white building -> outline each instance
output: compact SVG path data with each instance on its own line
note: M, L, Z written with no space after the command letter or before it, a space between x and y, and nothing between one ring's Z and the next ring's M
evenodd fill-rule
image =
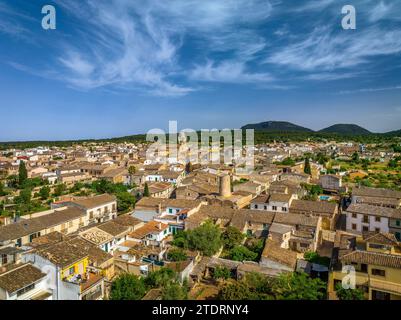
M52 291L47 288L47 275L39 269L29 263L25 264L22 264L0 274L0 300L52 300Z
M392 216L397 213L397 210L392 208L382 207L365 204L351 204L346 211L346 230L351 233L357 234L361 234L364 232L372 231L376 232L389 233L389 221Z

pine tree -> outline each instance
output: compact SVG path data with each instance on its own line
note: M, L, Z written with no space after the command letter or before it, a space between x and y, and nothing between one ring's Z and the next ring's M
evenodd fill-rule
M305 158L304 170L304 174L305 172L306 174L311 175L311 169L310 162L309 158Z
M28 177L27 170L24 161L20 161L19 168L19 179L18 181L20 186L22 186L27 179Z

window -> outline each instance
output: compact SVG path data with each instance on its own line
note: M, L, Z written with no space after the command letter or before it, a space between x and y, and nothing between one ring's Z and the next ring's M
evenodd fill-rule
M92 219L93 219L94 215L93 216L93 211L90 211L89 214L89 218Z
M395 238L396 237L398 241L401 241L401 233L400 232L396 232L395 234Z
M385 277L385 270L377 269L372 269L372 275L378 276Z
M18 239L17 240L17 244L16 245L17 247L21 247L22 245L22 239L20 238Z
M256 203L254 206L255 209L258 209L258 205Z
M300 243L300 247L302 248L306 248L309 247L309 244L305 243Z
M69 271L69 275L73 275L75 272L75 267L74 266L70 268Z
M380 228L375 228L375 232L378 233L380 232Z
M357 225L356 224L352 224L352 230L356 230L357 229Z
M264 223L263 224L263 229L266 230L268 229L268 224Z
M362 231L364 232L368 232L369 230L370 229L366 226L363 226Z
M168 210L171 215L173 213L173 209L169 208L169 210Z
M361 264L361 268L360 271L364 273L367 273L368 272L368 268L367 264Z
M287 210L287 208L286 207L282 207L282 211L286 212Z
M369 217L366 215L364 215L363 218L363 223L369 223Z
M267 206L264 206L264 210L267 210Z
M17 291L17 295L18 297L31 290L35 288L35 284L32 284L24 288Z
M352 213L352 218L357 218L357 214L356 213Z
M396 226L399 226L397 227L401 226L401 221L400 220L396 220Z
M272 210L274 211L277 211L277 206L272 206Z
M381 217L375 217L375 221L377 222L381 222Z
M369 243L369 248L375 249L379 249L382 250L386 249L386 247L382 245L378 244L375 244Z

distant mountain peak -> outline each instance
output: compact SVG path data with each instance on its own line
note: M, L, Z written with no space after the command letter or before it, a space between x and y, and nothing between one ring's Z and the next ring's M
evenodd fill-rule
M358 125L354 124L335 124L331 126L330 126L319 131L317 132L324 133L331 133L349 135L364 135L371 134L372 132Z
M269 132L313 132L313 130L304 127L285 121L268 121L259 123L252 124L248 124L242 127L241 129L251 129Z

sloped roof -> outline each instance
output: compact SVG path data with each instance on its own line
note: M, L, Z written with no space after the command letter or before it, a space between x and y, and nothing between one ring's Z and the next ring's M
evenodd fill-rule
M125 233L128 233L129 229L128 227L122 225L117 223L113 221L110 221L97 225L97 229L98 228L104 231L113 236L117 236L121 235Z
M282 248L272 241L267 239L264 249L262 253L262 258L266 258L285 265L290 267L291 268L295 269L297 262L297 253L293 251L286 249Z
M299 225L311 227L315 227L316 229L319 219L319 217L310 217L300 214L282 213L280 212L275 214L274 221L276 223L291 225Z
M25 287L38 281L46 276L46 274L41 272L39 269L30 264L25 264L6 272L0 275L0 288L2 288L11 294Z
M400 209L396 209L378 206L360 203L355 203L357 204L352 204L348 207L346 211L352 213L356 213L370 215L385 217L390 218L396 218L401 217L401 211Z
M99 195L92 197L74 200L70 201L86 209L91 209L112 202L116 201L116 197L113 195L105 194L101 194L103 195Z
M85 212L77 208L70 207L60 210L56 210L52 213L48 214L38 217L30 219L21 219L19 222L0 227L0 241L12 240L20 238L40 231L78 218L80 217L85 216Z
M401 255L397 255L385 254L367 251L361 251L357 250L350 253L344 255L339 259L344 263L359 263L371 265L387 267L401 269Z
M376 197L385 198L392 198L401 199L401 191L389 190L391 189L378 188L360 187L358 188L354 188L352 192L353 195L358 196Z
M398 245L397 239L396 238L394 234L390 233L385 233L369 232L365 232L367 233L363 233L363 240L370 243L388 245Z
M82 251L80 248L80 245L67 242L69 241L62 241L49 246L42 247L36 248L33 252L44 258L48 260L52 263L63 268L73 264L79 261L88 257L87 253Z
M338 206L336 203L332 203L325 201L300 200L293 200L290 207L290 211L293 210L297 210L305 212L316 213L324 213L332 215L336 213L337 211Z

